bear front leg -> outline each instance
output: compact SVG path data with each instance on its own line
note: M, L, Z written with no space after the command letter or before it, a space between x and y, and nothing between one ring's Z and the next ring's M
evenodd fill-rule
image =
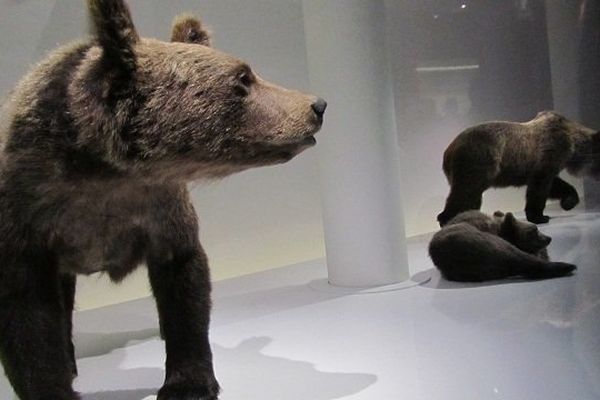
M72 389L72 376L66 327L65 314L61 297L60 283L57 271L49 266L41 266L37 267L25 263L17 265L1 265L5 273L1 274L4 282L0 282L0 358L7 376L19 398L25 400L76 400L80 397Z
M61 274L61 285L63 305L65 312L65 323L66 335L68 342L68 346L71 370L73 377L77 377L78 373L75 355L75 350L72 338L72 316L74 308L76 285L76 275L68 274Z
M186 251L180 250L166 260L149 259L148 264L150 281L157 304L162 335L166 345L166 377L164 385L159 391L157 400L216 400L220 389L213 372L212 357L208 336L211 302L210 297L211 287L207 259L199 244L197 249Z
M527 220L533 223L539 224L548 222L550 218L543 213L551 188L554 177L552 173L551 174L541 172L534 175L530 180L527 187L526 196L526 202L525 211Z
M560 200L561 208L568 211L572 209L579 204L580 200L577 192L575 188L571 185L562 179L557 176L553 179L548 198L552 199L556 199Z

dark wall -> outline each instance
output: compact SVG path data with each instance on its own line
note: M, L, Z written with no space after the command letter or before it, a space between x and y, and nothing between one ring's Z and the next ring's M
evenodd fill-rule
M583 123L595 129L600 129L600 0L587 0L582 2L580 23L581 29L579 52L579 100L580 116ZM597 181L590 179L585 179L584 185L586 204L589 209L596 209L600 208L600 185Z

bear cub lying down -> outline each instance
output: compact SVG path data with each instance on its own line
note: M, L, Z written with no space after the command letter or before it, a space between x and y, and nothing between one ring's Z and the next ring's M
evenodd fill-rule
M528 221L535 223L545 223L550 219L543 214L547 199L559 199L562 209L569 210L579 204L579 196L573 187L557 175L564 169L576 176L587 175L600 178L600 133L568 119L554 112L545 111L540 113L532 120L525 123L502 121L485 123L469 128L458 135L446 149L443 159L443 170L450 185L450 191L444 210L438 216L439 224L443 226L460 212L473 209L479 210L482 202L482 193L491 187L527 186L525 213Z
M197 218L186 185L190 180L219 178L250 168L286 162L315 144L314 134L321 128L326 102L321 99L266 82L241 60L209 47L211 41L198 20L188 17L176 20L171 43L140 37L123 0L88 0L94 38L58 49L23 79L2 108L0 127L0 361L18 397L24 400L79 400L71 385L77 372L71 334L76 275L105 271L113 281L120 281L142 263L146 264L159 315L161 333L166 345L166 378L157 400L216 400L220 389L214 374L208 333L211 302L211 288L207 258L199 242Z
M432 237L429 247L429 253L433 262L447 280L475 282L513 277L536 279L557 277L570 274L576 269L575 265L559 262L549 262L546 248L552 239L541 233L535 224L519 221L510 213L497 212L491 217L478 211L466 211L458 215Z

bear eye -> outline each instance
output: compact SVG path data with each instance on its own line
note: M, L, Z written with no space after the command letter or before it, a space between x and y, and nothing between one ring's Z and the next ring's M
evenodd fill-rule
M252 84L254 83L255 79L250 70L245 67L237 76L235 88L237 94L242 97L245 97L249 95L251 90Z
M252 84L253 82L253 78L249 72L245 71L246 72L242 72L239 78L240 83L245 86L249 88Z
M200 37L200 35L198 31L194 29L190 29L187 36L189 41L192 42L197 42Z

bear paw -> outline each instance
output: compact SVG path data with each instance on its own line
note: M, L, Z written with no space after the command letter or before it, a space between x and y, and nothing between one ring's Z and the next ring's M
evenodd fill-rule
M543 215L537 215L531 216L533 215L527 215L527 220L530 222L537 224L541 224L548 223L550 219L550 217Z
M157 400L218 400L217 394L208 394L206 388L199 388L169 387L164 387L158 392Z
M437 220L441 228L442 227L451 219L451 217L448 212L445 211L437 215Z
M220 391L220 387L216 381L213 381L213 383L205 385L194 382L187 382L189 383L182 382L167 384L160 389L157 396L157 400L218 400L218 395Z
M569 196L562 199L561 198L560 204L562 209L567 211L572 209L579 204L580 201L578 196L576 194L573 196Z

